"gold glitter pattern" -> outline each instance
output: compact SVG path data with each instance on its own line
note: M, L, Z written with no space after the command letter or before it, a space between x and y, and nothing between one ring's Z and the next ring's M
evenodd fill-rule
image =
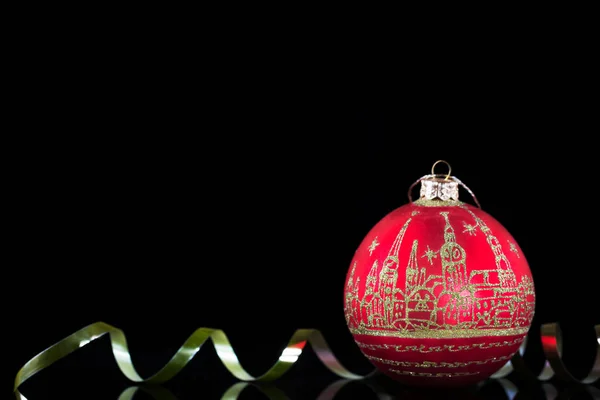
M366 356L369 360L379 362L383 364L403 367L420 368L461 368L476 365L483 365L510 360L513 355L505 356L493 357L482 360L461 361L451 362L439 361L441 362L433 361L408 361L392 360L368 355Z
M407 220L398 233L381 267L378 260L374 261L366 278L363 297L359 296L360 279L355 279L356 261L346 286L345 315L350 331L354 334L389 337L424 338L446 338L523 335L527 333L533 317L535 300L533 282L528 276L523 276L518 283L510 263L503 251L502 246L485 222L466 207L461 205L475 220L472 224L463 221L469 235L475 235L478 229L484 236L494 256L496 268L467 270L467 253L457 240L455 232L450 220L450 211L438 212L444 223L444 242L437 251L427 244L427 249L420 258L426 257L429 264L433 265L434 261L441 263L441 275L429 274L426 267L418 266L418 255L419 240L414 240L406 265L404 288L398 285L400 265L399 251L412 217Z
M520 258L520 255L515 243L508 241L510 249L513 253L515 253L518 258Z
M481 328L474 327L470 329L454 329L448 326L443 326L443 328L433 329L420 329L411 331L407 330L398 331L392 330L372 330L357 328L350 328L351 333L356 334L362 334L371 336L384 337L413 338L434 338L438 339L445 338L467 338L480 337L503 336L523 335L527 334L529 328L525 327L503 328L493 329L493 327Z
M372 242L370 246L369 247L369 253L371 256L373 252L376 248L380 244L377 239L379 238L375 237Z
M500 342L472 343L465 345L447 345L435 346L422 344L420 345L407 345L399 344L395 345L387 344L371 344L362 342L357 340L355 341L360 348L368 350L393 350L396 352L410 352L427 353L448 351L449 352L458 352L482 349L486 349L508 347L519 345L524 341L524 337L522 337L509 340L505 340Z
M476 230L477 226L468 224L467 223L463 221L463 225L465 229L463 231L464 234L465 232L472 236L476 235Z
M438 252L430 249L429 245L428 244L427 249L423 255L421 256L422 258L427 257L428 261L429 261L430 265L433 265L433 259L438 257L437 256Z
M480 372L452 372L454 373L444 372L435 373L421 372L408 371L402 370L391 369L389 371L400 375L404 375L417 377L438 378L449 378L461 376L467 376L478 375Z
M430 200L422 198L420 198L411 203L416 206L433 207L459 206L463 205L464 203L460 201L448 200L447 201L439 200L433 199L435 200Z

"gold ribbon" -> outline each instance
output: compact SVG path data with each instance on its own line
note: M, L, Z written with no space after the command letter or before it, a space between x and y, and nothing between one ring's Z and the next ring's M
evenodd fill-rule
M122 330L102 322L97 322L79 330L46 349L31 359L20 369L15 378L14 392L18 400L27 400L17 389L35 374L78 349L103 336L109 334L114 357L121 372L130 380L137 383L159 384L170 380L186 366L208 339L212 340L218 356L224 365L234 377L242 381L255 381L264 382L276 380L294 365L306 344L310 343L317 356L329 370L339 377L353 380L362 379L368 376L358 375L350 372L336 359L321 333L315 329L302 329L296 330L278 359L268 371L257 377L250 375L241 365L226 335L221 329L199 328L188 338L166 365L153 375L147 378L142 378L134 368L124 332Z
M275 364L265 373L257 377L251 375L243 369L225 333L220 329L199 328L188 338L166 365L153 375L147 378L140 377L133 365L124 332L106 323L97 322L79 330L46 349L31 359L20 369L15 378L14 391L17 400L27 400L18 390L20 386L34 375L71 353L106 334L109 334L113 354L120 370L130 381L138 383L161 384L171 379L185 367L200 349L203 344L210 339L213 343L218 357L233 376L242 381L249 382L263 382L272 381L283 375L298 359L307 343L310 343L317 356L326 367L337 376L346 380L358 380L377 374L376 370L366 375L358 375L349 371L336 359L320 331L313 329L300 329L295 332ZM562 338L558 324L552 323L541 326L541 336L543 347L547 360L542 372L536 376L527 368L522 357L526 347L526 340L512 359L491 377L496 378L506 377L514 371L526 376L533 376L545 382L555 376L562 381L589 384L594 382L600 378L600 325L595 326L597 345L596 357L592 369L583 380L578 380L569 372L562 361Z

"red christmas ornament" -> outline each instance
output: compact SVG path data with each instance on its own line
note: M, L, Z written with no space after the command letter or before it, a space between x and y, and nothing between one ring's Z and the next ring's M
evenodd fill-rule
M356 251L347 275L345 289L345 315L348 326L361 351L381 372L404 383L415 385L459 386L472 384L486 379L503 366L516 352L528 333L534 313L535 301L534 285L527 261L516 241L500 223L481 209L457 200L459 184L472 193L456 177L435 175L432 167L432 174L423 177L413 184L421 183L420 199L411 202L389 213L371 229Z

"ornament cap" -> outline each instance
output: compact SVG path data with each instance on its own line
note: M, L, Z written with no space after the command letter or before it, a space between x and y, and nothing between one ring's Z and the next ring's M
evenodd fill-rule
M480 204L472 191L457 178L451 175L452 170L450 164L444 160L438 160L432 165L431 173L420 178L410 186L408 193L409 202L412 202L412 190L416 184L421 183L420 193L420 197L417 202L427 201L441 202L441 204L450 202L456 204L459 200L459 185L468 191L477 206L481 208ZM435 173L435 167L441 163L447 164L448 172L445 174L439 174Z
M452 168L448 162L444 160L438 160L433 165L431 169L431 175L425 178L421 181L420 198L427 200L458 201L459 192L458 183L454 179L450 179L451 177ZM435 167L441 163L446 164L448 171L446 175L442 180L443 175L435 173Z
M420 197L421 199L430 200L434 200L438 199L444 201L458 201L459 194L458 183L453 180L447 180L434 177L421 180Z

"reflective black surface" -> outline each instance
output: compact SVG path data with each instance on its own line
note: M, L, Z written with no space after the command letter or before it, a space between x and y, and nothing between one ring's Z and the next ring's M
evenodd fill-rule
M94 351L83 351L84 355L69 357L41 372L23 385L21 392L29 400L59 399L64 400L78 399L139 400L149 399L170 400L203 399L312 399L320 400L334 399L420 399L458 399L465 400L490 399L600 399L600 382L590 385L567 385L557 381L546 383L527 380L515 375L508 379L488 380L476 386L459 389L424 389L404 386L382 375L378 375L373 378L359 381L350 381L338 379L323 369L316 360L306 359L294 366L290 372L275 382L258 384L238 382L209 357L195 362L172 380L161 386L134 386L120 374L116 366L105 365L101 355L94 365Z
M600 399L600 389L595 385L563 385L557 383L514 382L510 380L489 380L478 386L461 389L441 390L406 387L398 384L384 377L380 376L369 380L359 381L333 380L327 384L319 383L297 377L292 379L284 379L277 383L263 384L236 382L231 384L220 381L209 382L204 380L173 383L161 386L128 386L120 382L108 382L90 383L88 387L79 382L72 385L60 386L49 381L42 385L31 385L23 392L29 400L54 399L73 399L77 398L126 400L135 399L183 400L188 399L313 399L321 400L336 399L464 399L468 400L483 399Z

